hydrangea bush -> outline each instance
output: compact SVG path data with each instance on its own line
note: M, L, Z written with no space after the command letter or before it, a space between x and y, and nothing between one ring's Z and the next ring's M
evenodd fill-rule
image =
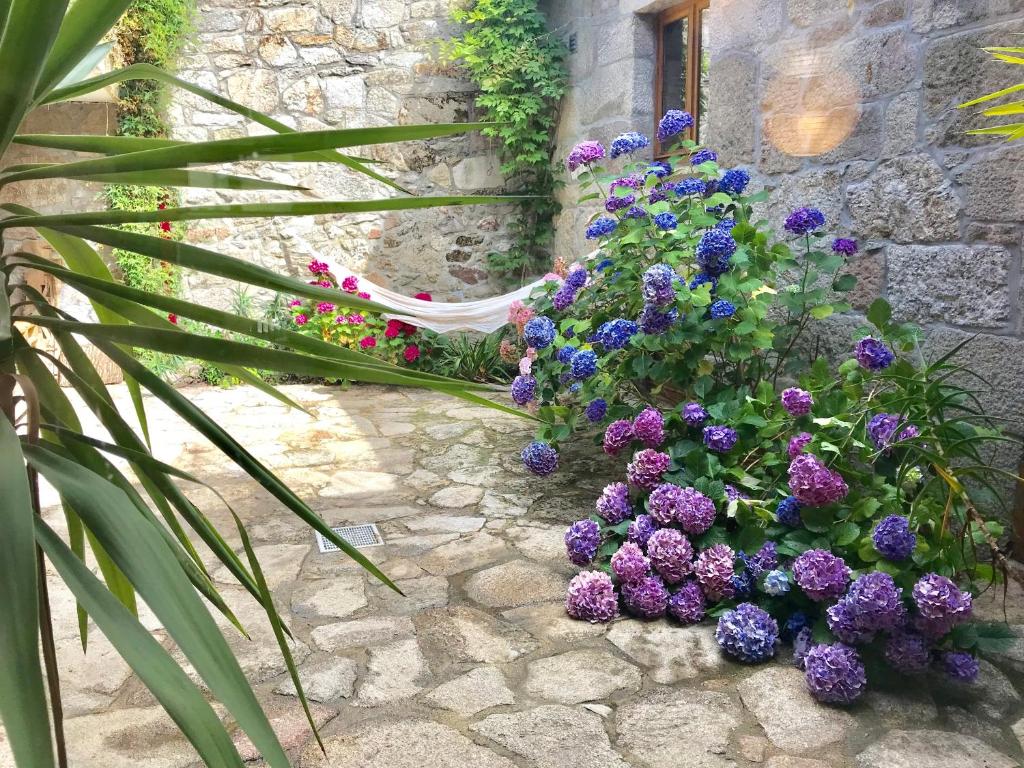
M312 277L309 284L339 290L337 302L294 299L288 304L295 330L346 347L368 353L392 363L414 367L420 367L433 346L430 338L417 327L394 319L389 320L378 314L346 307L345 296L355 296L362 299L372 299L370 294L360 290L358 277L348 276L339 283L326 263L313 259L307 267ZM419 293L414 297L429 301L432 297L427 293Z
M600 425L601 450L621 461L622 475L596 499L593 515L570 526L565 539L570 561L585 569L569 583L567 613L581 620L608 621L623 613L646 619L665 617L686 624L716 620L716 638L725 653L745 664L771 659L787 641L812 693L821 701L845 705L861 695L879 664L910 675L936 669L960 681L977 675L976 653L1005 642L1006 628L971 621L972 596L999 578L1001 527L976 511L981 500L991 501L993 473L982 456L985 444L1002 438L981 412L972 393L952 382L963 373L952 353L926 363L914 327L893 322L884 299L874 302L839 368L801 356L800 334L815 320L848 308L833 296L853 287L854 278L837 274L857 245L842 237L823 248L825 217L814 208L798 208L782 222L789 240L774 243L762 223L753 221L745 171L718 169L713 152L682 141L682 153L668 161L628 163L614 175L595 165L607 155L626 158L648 143L633 132L617 138L609 153L593 141L578 146L568 160L590 187L604 190L605 212L588 225L588 234L602 244L597 262L568 267L528 306L515 307L511 318L522 341L505 352L523 355L515 401L542 414L552 423L522 452L525 465L539 475L558 470L558 445L580 424ZM667 115L668 131L686 119Z

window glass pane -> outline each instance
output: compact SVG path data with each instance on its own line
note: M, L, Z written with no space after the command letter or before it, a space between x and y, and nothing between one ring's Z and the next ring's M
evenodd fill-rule
M699 20L699 65L698 92L698 109L697 142L705 142L707 138L709 91L709 68L710 58L708 14L706 9L701 9Z
M688 18L682 18L664 26L662 33L662 68L661 97L662 113L670 109L684 109L688 29Z

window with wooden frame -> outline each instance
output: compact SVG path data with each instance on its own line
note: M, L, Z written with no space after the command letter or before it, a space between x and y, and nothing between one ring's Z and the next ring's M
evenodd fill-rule
M706 140L708 85L707 53L704 49L707 39L707 11L711 0L688 0L669 8L658 15L656 28L655 117L657 121L668 109L682 109L691 113L695 120L695 128L690 130L687 137L700 141ZM656 148L660 154L666 150L660 146Z

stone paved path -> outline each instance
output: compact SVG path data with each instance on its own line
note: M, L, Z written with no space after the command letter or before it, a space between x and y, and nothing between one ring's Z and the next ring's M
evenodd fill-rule
M969 689L896 680L847 711L818 706L805 693L800 673L783 662L748 668L723 660L707 626L688 628L623 619L608 627L577 623L565 617L561 600L571 570L564 559L561 539L565 524L585 515L613 468L588 447L551 480L525 475L516 454L531 430L527 422L428 393L382 389L290 386L284 389L312 412L310 417L262 401L249 390L185 389L308 500L332 524L377 522L387 544L365 550L404 589L405 599L382 587L341 554L319 554L312 533L157 403L149 406L157 454L215 483L248 525L275 595L295 635L294 651L327 746L326 759L312 741L263 615L221 569L213 574L252 635L251 642L228 630L230 641L300 768L675 768L856 766L860 768L1008 768L1019 764L1024 737L1024 640L995 665L983 661L982 683ZM191 768L196 758L146 691L96 632L84 658L75 635L73 601L58 589L55 595L72 761L75 768ZM202 488L193 496L233 542L229 517ZM1011 587L1010 618L1024 634L1023 590ZM0 768L11 765L0 733ZM250 744L239 736L245 758L256 760ZM146 617L150 629L165 639L156 619ZM992 601L981 601L983 613L996 614Z

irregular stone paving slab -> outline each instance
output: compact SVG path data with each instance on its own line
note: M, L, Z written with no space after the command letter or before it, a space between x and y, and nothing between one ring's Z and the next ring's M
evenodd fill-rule
M268 713L268 720L284 750L296 749L304 744L310 737L311 733L309 723L303 709L298 705ZM242 760L248 763L260 758L261 754L245 733L239 730L234 737L234 742ZM336 716L338 711L313 702L310 706L310 714L318 730Z
M648 623L627 619L614 623L607 634L607 639L640 664L648 668L651 677L656 683L669 684L703 675L716 673L727 667L728 663L714 639L712 627L706 626L692 626L682 627L662 621Z
M510 760L474 743L451 727L426 720L403 720L399 722L365 722L339 735L325 738L326 757L314 742L308 745L301 755L300 768L426 768L430 766L449 768L516 768Z
M511 550L502 539L485 532L479 532L433 549L419 563L427 571L435 575L449 576L492 563L507 555Z
M483 489L475 486L460 486L456 485L443 488L432 495L429 502L436 507L457 509L474 505L479 502L483 495Z
M471 729L530 761L530 765L539 768L627 768L627 763L612 749L602 720L599 716L581 709L555 705L546 705L522 712L491 715L471 726Z
M532 560L549 561L561 566L567 565L566 550L564 540L565 526L517 525L508 529L506 534L513 542L522 555Z
M502 705L513 704L514 695L501 672L494 667L481 667L471 671L440 686L426 696L427 701L440 708L452 711L465 717L469 717L483 710Z
M430 674L426 661L414 637L371 649L365 679L359 689L356 704L360 706L376 706L404 700L414 696L424 689L424 685Z
M1021 750L1024 751L1024 717L1011 726L1011 731L1018 741Z
M488 520L484 517L480 516L432 515L415 518L404 523L411 532L445 532L470 533L480 530Z
M63 722L68 750L69 764L77 768L185 768L196 763L198 758L194 750L161 706L130 709L130 715L118 710L68 719Z
M599 637L607 632L609 625L602 623L592 623L573 619L566 614L564 601L525 606L504 611L501 615L505 619L521 626L539 640L558 642L573 642L588 638Z
M979 663L979 675L973 683L966 684L953 680L942 674L930 674L930 681L939 700L948 703L961 703L969 710L978 711L994 719L998 719L1020 708L1021 697L1010 680L990 662L980 658Z
M487 569L474 574L466 583L465 587L468 597L473 601L492 608L508 608L552 600L564 596L565 590L565 582L563 577L533 562L522 560L517 560Z
M343 657L333 657L305 664L297 669L306 697L310 700L323 703L340 698L347 698L352 695L357 675L357 665L353 660ZM289 679L276 688L274 692L288 696L298 696L293 680Z
M58 666L64 712L67 717L90 712L112 701L113 696L131 677L131 669L101 632L93 625L89 630L87 650L83 650L77 637L57 644Z
M315 545L311 539L308 545L267 545L254 547L254 553L259 561L269 588L275 590L296 580L305 558ZM226 584L237 584L236 580L226 566L221 566L212 573L213 579L218 582Z
M380 499L393 498L403 482L400 476L386 472L344 469L336 472L329 477L328 482L318 491L321 497L355 502L370 499Z
M897 730L888 733L878 742L857 755L856 761L858 768L1015 768L1021 764L971 736L931 730L907 731Z
M331 652L346 648L359 647L379 644L399 638L414 635L414 628L412 622L408 617L382 617L354 620L320 626L312 630L311 637L314 644L322 650Z
M807 691L803 675L798 669L773 665L757 672L740 683L738 689L744 705L752 712L774 745L783 750L796 753L808 753L844 739L856 722L848 712L818 704Z
M361 505L354 507L333 506L318 510L322 518L331 526L367 523L378 523L385 521L403 519L422 515L424 510L415 506L368 506Z
M769 758L764 768L833 768L829 764L815 759L797 757L785 755L779 755Z
M734 761L725 757L731 733L740 723L741 709L739 703L724 693L683 689L660 689L619 707L616 719L618 736L616 745L632 754L637 764L654 768L727 768L735 765Z
M429 652L457 661L490 663L509 662L537 648L537 643L527 632L512 624L500 621L484 612L463 606L454 606L444 609L437 609L421 612L414 617L418 635Z
M320 580L299 584L292 596L292 610L295 615L310 618L343 618L366 606L367 602L363 577L358 572L329 579Z
M928 691L909 690L899 693L876 690L869 690L861 700L876 713L883 725L889 728L919 727L935 720L938 716L938 710Z
M567 704L572 704L603 699L620 690L636 691L640 688L641 674L636 667L606 652L594 650L573 651L534 661L529 664L526 685L527 692L535 697Z
M445 606L449 601L449 585L446 578L429 575L411 579L399 579L394 582L403 593L399 594L384 584L373 585L373 591L377 596L379 611L385 614L414 614L424 609ZM386 567L384 572L391 573Z

